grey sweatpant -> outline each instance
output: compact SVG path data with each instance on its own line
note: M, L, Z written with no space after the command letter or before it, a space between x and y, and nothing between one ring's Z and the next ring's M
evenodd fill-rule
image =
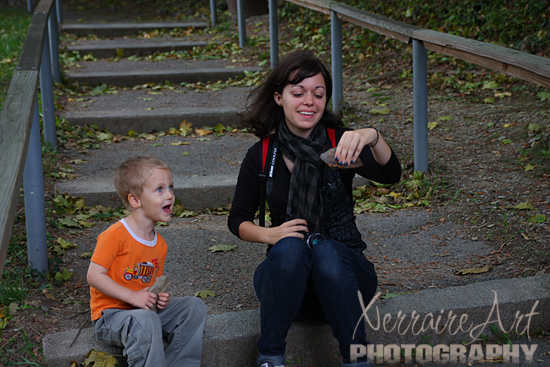
M157 313L149 310L139 309L130 310L110 309L102 311L102 317L94 322L96 338L109 344L124 347L124 354L127 358L129 367L172 367L176 366L199 367L201 363L202 345L206 322L206 307L200 299L195 297L171 298L167 307ZM165 351L163 341L163 336L168 344Z

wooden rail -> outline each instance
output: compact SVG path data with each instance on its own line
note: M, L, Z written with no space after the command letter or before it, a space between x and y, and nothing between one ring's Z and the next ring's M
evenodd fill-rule
M457 58L471 63L498 71L545 87L550 89L550 59L495 45L466 38L421 28L396 21L330 0L285 0L304 7L327 14L334 12L341 19L403 42L410 43L414 40L421 41L428 50Z
M37 100L42 53L48 25L48 19L54 0L42 0L38 5L33 16L22 50L17 67L12 77L0 116L0 242L0 276L1 276L8 249L21 187L35 110L37 106Z

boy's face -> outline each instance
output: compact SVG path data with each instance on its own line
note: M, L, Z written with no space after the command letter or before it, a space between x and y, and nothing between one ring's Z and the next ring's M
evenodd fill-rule
M143 186L143 190L139 198L141 205L141 209L146 217L157 222L166 222L170 220L171 214L175 199L173 192L173 183L170 171L163 169L153 168L151 176L146 180Z

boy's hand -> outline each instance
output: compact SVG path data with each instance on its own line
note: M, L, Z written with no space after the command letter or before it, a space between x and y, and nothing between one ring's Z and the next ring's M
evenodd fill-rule
M141 290L132 292L134 293L132 299L130 303L134 306L138 308L150 310L157 302L157 297L155 293L149 292L149 287L148 287Z
M156 302L158 309L163 309L167 306L170 301L171 295L168 293L160 293L158 294L157 303Z

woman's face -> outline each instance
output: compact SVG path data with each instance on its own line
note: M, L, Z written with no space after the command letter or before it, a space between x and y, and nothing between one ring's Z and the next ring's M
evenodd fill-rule
M274 97L276 103L283 108L286 122L291 132L306 139L310 133L320 120L324 112L326 105L326 85L323 77L320 73L306 79L297 84L289 84L284 87L282 94L275 92Z

